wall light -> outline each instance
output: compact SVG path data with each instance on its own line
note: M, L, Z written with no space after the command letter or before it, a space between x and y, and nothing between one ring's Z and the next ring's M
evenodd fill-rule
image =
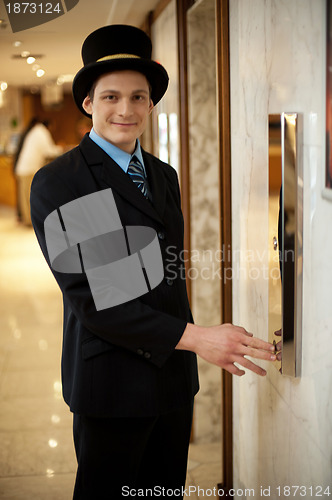
M8 87L8 86L7 82L2 81L0 84L0 87L1 91L5 91Z

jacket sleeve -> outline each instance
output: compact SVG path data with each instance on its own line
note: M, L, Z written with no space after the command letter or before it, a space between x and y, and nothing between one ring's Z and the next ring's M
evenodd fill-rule
M45 235L44 222L48 215L55 210L69 199L75 199L70 187L55 173L51 169L44 168L39 171L34 178L31 190L31 216L34 229L39 243L46 260L63 294L65 307L70 309L77 320L91 333L114 345L127 349L137 354L148 353L147 361L161 367L168 358L172 354L184 331L187 321L155 309L151 307L138 298L128 302L105 309L97 311L85 273L64 273L55 271L52 267L50 262ZM165 284L160 284L161 287L166 286Z

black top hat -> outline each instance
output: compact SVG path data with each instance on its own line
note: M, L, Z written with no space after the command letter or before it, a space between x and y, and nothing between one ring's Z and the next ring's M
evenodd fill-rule
M73 94L75 102L82 113L89 116L82 107L82 103L91 88L94 81L100 76L105 73L118 70L133 70L144 74L147 78L151 86L151 98L154 104L157 104L167 90L168 84L168 75L164 67L151 59L152 47L150 38L141 30L133 26L125 25L110 25L98 29L90 34L85 40L82 47L82 57L84 66L76 75L73 82Z

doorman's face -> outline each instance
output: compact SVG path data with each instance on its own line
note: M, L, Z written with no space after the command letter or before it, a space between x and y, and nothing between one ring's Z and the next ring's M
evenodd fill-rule
M83 107L86 112L92 115L92 119L94 130L99 136L121 149L131 154L135 151L136 140L144 131L146 126L148 117L152 110L153 104L150 98L149 85L145 76L139 72L128 70L123 71L117 71L103 75L97 80L94 92L93 101L88 95L83 102Z

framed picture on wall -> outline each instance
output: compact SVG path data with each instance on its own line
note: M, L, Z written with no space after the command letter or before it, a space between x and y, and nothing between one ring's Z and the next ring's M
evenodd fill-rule
M325 170L324 183L323 196L331 200L332 200L332 0L326 0L327 15L326 17L327 21L326 38L326 149Z

